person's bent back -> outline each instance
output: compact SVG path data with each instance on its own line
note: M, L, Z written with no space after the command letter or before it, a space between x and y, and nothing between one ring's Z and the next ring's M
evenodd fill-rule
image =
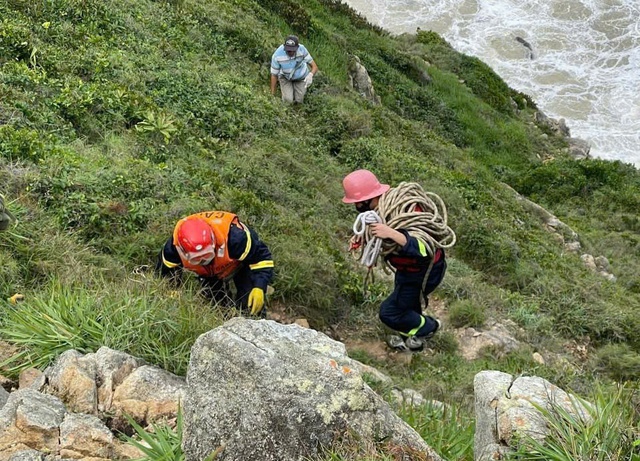
M205 294L217 303L222 303L231 297L227 290L226 281L233 280L236 290L234 304L242 309L249 306L252 314L257 314L262 310L267 287L273 276L274 263L268 247L261 241L256 233L240 222L235 214L223 211L208 211L194 214L182 219L176 224L173 234L166 242L158 257L156 269L160 275L180 279L183 271L188 271L197 275L205 290Z

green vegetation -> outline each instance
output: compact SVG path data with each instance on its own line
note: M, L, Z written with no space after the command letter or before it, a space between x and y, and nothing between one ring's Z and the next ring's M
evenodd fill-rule
M540 409L548 423L550 434L544 442L531 438L521 441L521 447L509 458L516 460L572 461L577 459L595 461L601 460L614 461L637 461L640 457L640 435L637 424L637 415L633 414L633 396L625 389L621 387L611 392L597 390L592 393L590 401L595 404L586 407L587 413L582 417L575 415L556 405L549 409Z
M165 423L153 424L151 428L148 430L139 425L133 418L127 418L135 431L134 436L124 436L128 443L137 448L145 455L137 461L184 461L185 457L181 447L182 439L182 432L183 424L182 413L179 409L176 421L175 427L172 427Z
M521 326L529 346L502 356L489 350L473 363L461 358L450 325L434 339L434 355L416 356L410 366L386 363L360 352L357 358L385 370L400 383L455 407L451 420L465 429L472 410L471 387L473 375L484 368L542 376L568 389L583 390L612 379L638 382L640 358L640 172L620 162L567 159L565 141L533 123L536 107L530 98L511 89L481 61L456 52L432 31L392 38L337 0L166 0L55 0L44 2L9 0L0 4L0 191L18 223L0 234L0 337L19 346L19 353L4 363L4 373L12 376L28 366L44 367L67 347L89 352L104 344L125 351L177 373L185 373L190 346L197 337L235 313L213 310L198 293L197 283L188 283L178 291L151 273L157 253L179 217L207 209L233 210L269 244L277 265L271 304L310 321L312 327L325 331L330 326L355 338L377 340L385 334L376 317L377 306L391 286L380 279L362 294L363 271L345 252L354 210L340 203L342 177L356 167L372 169L384 182L415 181L444 198L459 244L448 254L449 272L434 296L446 302L457 325L480 325L487 319L511 319ZM299 34L321 68L303 106L285 106L268 92L269 55L291 31ZM618 281L611 282L585 268L578 254L569 253L513 196L503 182L548 209L579 234L584 253L607 256ZM356 54L368 70L382 105L371 105L348 87L349 54ZM571 340L588 346L588 357L571 366L539 365L530 358L534 349L562 355ZM452 459L470 459L466 439L456 443L454 437L468 433L439 427L438 438L427 440ZM404 415L425 437L434 430L425 419ZM25 294L25 302L13 306L3 301L16 292Z

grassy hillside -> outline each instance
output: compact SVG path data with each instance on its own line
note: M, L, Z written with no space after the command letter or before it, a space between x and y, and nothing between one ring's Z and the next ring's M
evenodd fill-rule
M179 217L207 209L233 210L269 244L277 266L271 302L293 316L305 316L316 329L336 328L351 337L383 338L376 311L390 284L379 280L366 297L361 293L363 272L344 251L355 213L340 202L342 177L355 168L370 168L385 182L415 181L441 196L448 205L450 225L459 236L444 284L436 293L459 326L487 318L512 319L522 327L527 347L503 357L488 351L482 359L469 363L459 356L452 333L446 331L435 340L436 354L417 357L409 367L379 363L364 353L358 358L384 368L401 382L439 399L468 406L473 373L485 368L540 375L578 391L589 388L594 381L637 380L640 375L640 173L632 167L618 162L568 160L565 141L534 122L535 104L530 98L511 89L480 60L459 54L433 32L395 38L370 25L342 3L331 0L171 0L55 0L44 2L5 0L0 6L0 190L19 222L0 236L0 296L24 293L27 301L17 306L2 304L0 337L20 347L4 374L12 374L32 364L42 367L68 346L89 352L103 344L135 354L180 374L185 372L190 347L196 337L233 315L211 309L191 282L177 291L148 270ZM291 32L298 34L321 68L303 106L287 106L269 94L269 60L274 48ZM513 196L504 183L543 206L579 233L584 252L608 257L618 281L612 283L584 268L579 255L568 253ZM349 54L357 55L369 72L382 104L374 107L347 86ZM569 339L588 346L588 359L572 365L537 365L530 356L537 349L561 353Z

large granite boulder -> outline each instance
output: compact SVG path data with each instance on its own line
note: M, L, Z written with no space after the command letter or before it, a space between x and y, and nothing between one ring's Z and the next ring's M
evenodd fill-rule
M362 379L360 372L350 366L353 361L346 356L345 346L321 333L295 325L282 325L272 321L235 318L220 327L200 336L193 347L187 377L188 386L184 406L183 447L187 460L201 460L215 452L218 460L249 461L258 459L265 461L294 461L320 455L323 448L330 448L340 441L357 439L359 444L380 444L382 440L394 453L403 456L397 459L436 460L441 459L414 430L398 417L387 404Z

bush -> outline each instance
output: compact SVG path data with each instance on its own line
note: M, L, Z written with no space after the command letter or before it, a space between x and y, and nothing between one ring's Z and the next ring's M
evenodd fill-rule
M300 3L293 0L258 0L258 3L274 13L281 16L292 29L297 33L304 36L309 35L309 33L313 31L312 20L310 16L302 6Z
M610 344L599 349L597 353L598 366L613 378L618 381L637 381L640 377L640 354L632 350L631 347L625 344Z
M3 18L0 22L0 63L5 63L9 61L18 61L29 62L34 48L32 36L26 23L17 21L14 19Z
M456 301L449 306L449 316L452 326L456 328L469 327L479 327L483 325L486 320L484 308L481 306L476 305L472 302L467 300L462 301Z
M47 149L42 139L41 133L28 129L17 129L9 125L0 126L0 155L10 161L27 160L35 163L46 155Z
M617 161L612 162L598 159L586 159L581 161L569 160L558 160L533 166L530 170L517 178L513 178L514 186L523 194L550 204L557 204L568 203L579 204L595 211L600 209L608 213L618 211L631 213L640 209L640 172L630 165Z
M511 90L507 84L486 64L477 58L462 55L460 66L456 73L460 76L476 95L483 100L489 105L498 111L508 115L513 114L513 109L511 105Z

